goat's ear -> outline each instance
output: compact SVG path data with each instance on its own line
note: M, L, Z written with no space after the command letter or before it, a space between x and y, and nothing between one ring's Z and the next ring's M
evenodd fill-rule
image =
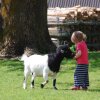
M61 53L64 53L64 50L61 49Z

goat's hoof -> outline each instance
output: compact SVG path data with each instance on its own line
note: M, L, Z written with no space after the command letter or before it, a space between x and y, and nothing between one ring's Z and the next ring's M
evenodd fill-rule
M41 84L41 88L45 87L43 86L45 85Z
M55 90L59 90L55 87L54 88Z

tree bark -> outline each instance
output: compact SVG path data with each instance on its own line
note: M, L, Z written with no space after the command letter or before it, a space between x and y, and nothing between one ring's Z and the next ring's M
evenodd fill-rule
M21 55L25 52L29 53L27 54L32 54L37 52L42 53L46 53L50 52L50 51L55 49L55 47L50 38L48 30L47 21L47 0L10 0L9 5L9 13L8 17L9 21L7 26L5 26L3 40L3 44L4 44L3 48L0 53L2 54L0 55L11 56L17 56Z

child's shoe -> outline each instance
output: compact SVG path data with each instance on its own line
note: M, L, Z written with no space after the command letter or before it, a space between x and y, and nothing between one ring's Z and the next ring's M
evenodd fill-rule
M82 87L82 90L88 90L88 88L86 87Z
M71 88L71 90L80 90L80 87L78 86L74 86L76 87Z

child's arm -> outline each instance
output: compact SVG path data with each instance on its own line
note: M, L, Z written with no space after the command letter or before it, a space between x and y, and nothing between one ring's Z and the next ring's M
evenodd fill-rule
M75 56L74 58L76 59L80 57L82 53L81 54L81 50L78 50L78 51Z

